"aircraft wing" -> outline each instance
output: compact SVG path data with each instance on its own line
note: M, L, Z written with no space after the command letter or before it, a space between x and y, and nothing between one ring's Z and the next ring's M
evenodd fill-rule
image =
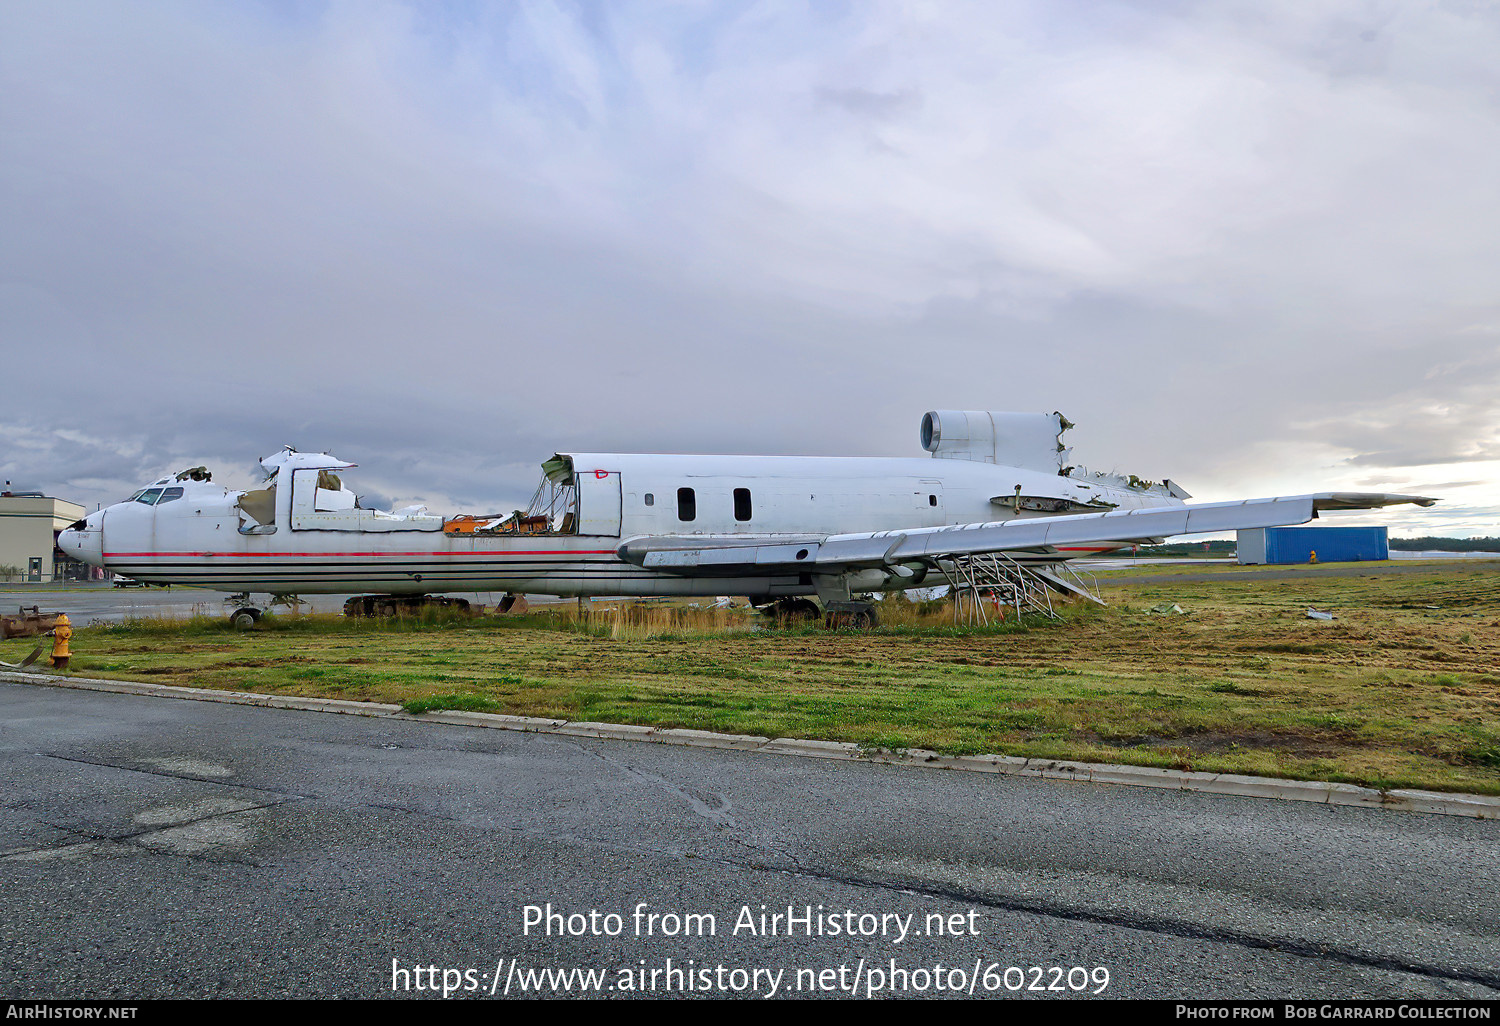
M1096 542L1129 542L1166 536L1295 525L1308 522L1326 510L1358 510L1410 503L1430 507L1436 500L1429 497L1388 493L1344 493L1340 492L1057 516L895 531L831 535L643 536L626 540L617 551L622 559L645 568L690 576L723 576L793 572L834 573L901 564L934 564L939 560L956 556Z

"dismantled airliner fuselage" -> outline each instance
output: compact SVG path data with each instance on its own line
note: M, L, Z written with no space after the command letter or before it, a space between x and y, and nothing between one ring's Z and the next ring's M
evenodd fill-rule
M1326 508L1361 508L1414 499L1404 496L1324 496L1188 507L1178 486L1072 468L1060 437L1071 425L1059 414L935 411L923 417L921 439L932 458L906 458L559 453L543 463L544 477L528 508L508 514L431 515L424 506L385 511L364 508L342 479L355 465L324 454L286 450L260 461L268 476L262 487L242 492L215 485L201 467L169 477L71 526L58 543L77 558L145 582L199 586L237 594L369 593L412 596L450 592L495 592L601 596L672 596L747 595L757 602L812 594L832 603L859 593L916 587L956 554L1002 551L1019 562L1054 563L1162 535L1304 521Z

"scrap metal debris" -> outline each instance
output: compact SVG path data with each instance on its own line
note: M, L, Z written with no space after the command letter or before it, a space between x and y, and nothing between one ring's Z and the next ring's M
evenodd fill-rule
M1186 611L1178 604L1169 602L1162 602L1150 608L1147 613L1158 615L1186 615Z
M1334 620L1335 616L1331 613L1317 610L1309 606L1306 613L1307 618L1322 620Z
M22 636L44 634L53 630L59 613L42 613L38 606L25 607L21 606L17 615L0 615L0 640Z
M35 662L42 652L45 646L45 643L39 643L29 655L19 663L12 663L0 661L0 666L12 669L23 669Z

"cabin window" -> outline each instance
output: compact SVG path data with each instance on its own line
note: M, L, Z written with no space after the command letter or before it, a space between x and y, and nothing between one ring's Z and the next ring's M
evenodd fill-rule
M645 493L644 498L644 504L649 507L654 505L654 493Z
M158 488L152 488L141 492L135 497L134 501L151 506L155 505L162 493L162 489Z
M694 489L684 487L677 490L678 514L679 520L686 522L696 520L696 499Z
M937 498L936 494L929 494L929 504L931 507L935 507L938 505Z
M751 493L748 488L736 488L733 493L734 503L734 514L736 521L744 522L750 520L752 516L752 508Z
M180 499L184 493L184 489L179 487L165 488L158 499L156 504L162 504Z

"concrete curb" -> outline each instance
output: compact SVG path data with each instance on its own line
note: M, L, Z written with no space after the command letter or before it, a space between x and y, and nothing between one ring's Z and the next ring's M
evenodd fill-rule
M698 730L590 722L447 710L411 715L390 704L225 691L136 682L61 676L52 674L0 671L0 681L148 696L366 716L508 730L758 752L768 754L976 772L1092 783L1148 787L1486 819L1500 819L1500 797L1403 789L1383 791L1346 784L1172 770L1159 768L987 755L949 756L922 749L869 749L850 743L726 734Z

